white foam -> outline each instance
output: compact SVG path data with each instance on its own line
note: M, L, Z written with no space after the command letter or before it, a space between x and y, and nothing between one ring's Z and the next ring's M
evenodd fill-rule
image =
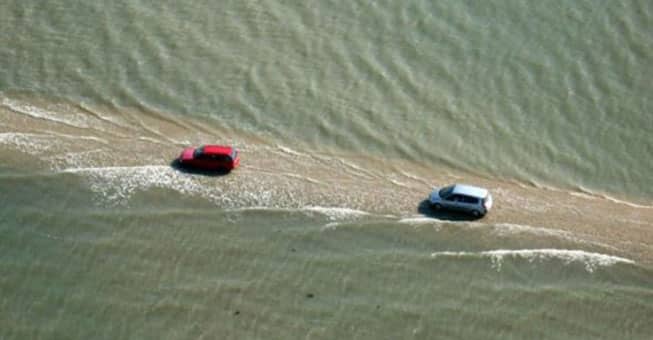
M412 180L417 181L424 183L428 183L428 182L416 175L409 172L403 170L399 170L399 174L407 178Z
M500 271L504 258L508 257L525 259L531 262L536 261L557 260L561 261L566 265L573 263L580 263L584 264L586 270L591 273L598 267L603 266L611 266L620 263L635 264L632 260L615 256L578 250L556 249L527 249L511 250L500 249L495 250L476 252L452 252L448 251L440 252L435 252L431 254L431 258L445 257L468 258L490 258L492 262L492 266Z
M98 144L109 144L103 139L91 136L77 136L47 132L49 134L19 133L12 132L6 133L0 133L0 144L8 145L23 153L31 155L49 163L52 170L60 170L68 167L81 166L88 166L96 162L96 159L102 159L102 157L97 157L93 158L94 155L104 151L96 147L92 148ZM84 140L89 141L79 145L79 140ZM72 149L77 149L77 151L67 151ZM86 149L80 149L81 146Z
M47 158L51 164L51 169L64 169L72 167L88 166L88 165L93 163L97 159L101 159L103 154L106 152L102 149L94 149L92 150L76 152L68 152L57 155L53 155Z
M297 156L302 156L304 155L292 149L282 145L277 145L277 148L283 152L290 155Z
M297 208L289 207L279 207L257 206L251 206L249 207L241 207L230 209L228 211L261 211L284 212L309 213L318 213L327 217L332 221L325 225L326 229L334 228L341 223L337 221L343 221L355 219L364 216L371 215L367 212L349 208L333 207L307 206Z
M406 217L402 218L398 221L398 223L415 225L428 224L442 224L443 221L435 218L431 218L426 216L414 216L410 217Z
M81 139L97 142L103 144L109 144L106 140L92 136L78 136L56 133L48 131L48 134L25 133L11 132L0 133L0 143L4 144L13 145L24 152L30 153L41 153L44 151L52 149L57 143L56 138L65 139L75 142Z
M302 208L307 211L316 212L322 214L326 216L332 220L338 220L356 218L369 215L369 213L364 211L349 208L339 207L332 207L310 206L306 206Z
M335 160L343 165L343 169L351 169L347 172L353 175L358 177L369 178L374 178L379 177L370 171L365 169L358 165L340 158L336 158ZM332 161L334 160L329 160Z
M44 131L42 131L47 133L46 135L49 137L59 137L64 139L68 139L76 141L81 140L79 139L84 140L97 142L102 144L109 145L110 143L105 139L98 137L94 136L80 135L74 135L66 134L48 130Z
M594 199L595 198L599 198L604 199L610 201L614 203L620 204L635 208L644 209L653 209L653 205L649 205L639 204L623 200L601 193L597 193L584 187L581 186L577 188L581 191L579 192L570 192L571 195Z
M442 227L444 221L437 219L424 216L415 216L413 217L406 217L398 219L398 223L402 224L406 224L415 227L413 228L418 228L422 226L431 226L434 230L439 231Z
M599 198L604 199L610 201L614 203L625 205L630 207L642 209L653 209L653 205L640 204L627 201L610 196L606 194L593 192L593 191L579 185L578 190L580 191L566 191L570 195L587 199L595 199ZM533 186L539 189L558 192L566 192L562 189L556 188L551 186L543 185L534 181L529 181ZM523 187L527 187L519 182L514 182Z
M63 172L84 175L89 179L91 190L101 195L108 203L119 204L126 204L135 192L155 188L165 188L175 190L183 194L198 195L214 201L224 201L229 199L222 192L219 187L209 187L202 185L191 176L179 172L167 166L151 165L146 166L124 167L97 167L64 169Z
M392 178L388 178L389 182L390 182L395 185L400 187L409 188L408 184L402 182L398 180Z
M582 198L586 199L593 200L597 199L597 197L584 193L580 192L570 192L569 194L573 196Z
M244 207L238 207L225 209L225 211L232 212L254 211L271 212L295 212L300 211L300 209L294 208L288 208L269 206L246 206Z
M526 232L541 235L554 235L556 236L569 234L569 232L561 230L536 227L528 225L509 223L499 223L497 224L492 224L491 226L496 229L502 232L513 233L517 233Z
M600 197L615 203L624 205L635 208L644 209L653 209L653 205L644 205L630 202L623 200L618 199L608 195L602 194L604 195L600 195Z
M560 239L577 243L594 245L609 249L618 250L616 247L599 242L589 240L580 235L573 234L572 232L558 229L538 227L534 226L510 223L487 224L476 222L471 222L466 224L468 226L472 228L490 228L499 236L508 236L520 234L530 234L543 237L554 237Z
M578 241L579 239L575 237L572 233L563 230L546 228L530 226L531 225L525 225L509 223L499 223L497 224L493 224L487 225L495 230L499 236L512 235L522 233L526 233L535 235L540 236L547 236L570 240L573 241Z
M336 228L341 225L341 222L332 222L328 223L321 228L321 231L325 231L338 229Z
M603 243L590 240L583 237L583 235L577 235L568 231L557 229L510 223L487 223L468 221L446 221L422 215L416 215L418 216L404 217L398 220L398 223L414 225L429 225L442 226L445 222L448 224L454 224L462 228L479 229L486 229L501 237L507 237L520 234L529 234L542 237L551 237L577 243L599 246L607 249L620 250L616 247Z
M299 207L285 206L275 206L277 193L270 191L241 189L236 191L229 189L237 184L237 177L232 178L228 176L221 179L221 185L207 185L208 178L201 176L196 176L178 171L166 165L147 165L127 167L93 167L71 168L63 170L63 172L85 176L89 182L90 189L98 194L104 202L112 204L126 205L135 193L153 188L171 189L186 195L204 198L224 208L234 210L258 210L295 211L305 213L320 213L332 221L343 220L350 220L370 214L364 211L343 207L303 206ZM241 206L254 204L248 207ZM290 202L294 202L291 196Z
M152 143L154 144L165 145L169 145L169 143L163 142L154 138L143 136L139 136L138 139L139 140Z
M128 127L127 123L121 118L116 116L110 116L104 115L99 112L96 111L85 103L81 102L82 103L79 103L80 108L91 114L98 119L105 122L124 128Z
M23 152L33 155L38 155L53 148L54 145L51 142L52 137L44 135L36 134L7 132L9 133L0 133L0 144L10 145ZM47 139L50 141L45 141L42 139Z
M297 179L308 182L314 184L324 184L324 183L316 179L298 174L285 172L286 173L281 173L285 176L291 178Z
M2 98L1 105L16 113L29 116L33 118L45 120L81 128L88 128L89 126L87 116L78 114L54 112L35 106L27 104L7 98Z

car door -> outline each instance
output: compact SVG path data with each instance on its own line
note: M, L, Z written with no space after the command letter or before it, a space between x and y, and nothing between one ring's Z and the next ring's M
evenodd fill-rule
M209 155L205 153L198 154L196 158L197 166L202 168L205 169L209 169L211 165L210 155Z
M198 159L201 164L202 169L213 170L220 168L220 163L218 159L217 160L218 155L213 154L209 153L203 153Z
M478 208L479 200L478 198L464 195L461 195L461 199L460 199L459 203L461 210L467 211L470 212L474 210L479 210Z
M446 208L454 210L458 210L459 208L458 204L459 198L460 200L459 195L455 194L451 194L448 196L443 198L442 201L442 206Z
M232 160L230 156L228 155L217 155L216 158L217 166L220 168L224 169L228 169L232 167Z
M205 161L206 162L206 166L205 166L207 169L214 170L218 168L219 166L219 162L217 159L217 155L213 154L209 154L211 155L207 155L207 157Z
M216 154L204 154L201 160L202 162L202 167L209 170L213 170L226 169L230 168L231 161L230 157L226 155Z

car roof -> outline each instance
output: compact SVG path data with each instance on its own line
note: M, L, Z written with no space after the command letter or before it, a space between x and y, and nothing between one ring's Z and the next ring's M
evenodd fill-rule
M227 155L231 155L233 149L234 148L230 146L218 145L205 145L201 147L203 151L204 154Z
M460 194L479 198L484 198L488 195L488 190L483 188L473 186L465 184L455 184L452 193L456 194Z

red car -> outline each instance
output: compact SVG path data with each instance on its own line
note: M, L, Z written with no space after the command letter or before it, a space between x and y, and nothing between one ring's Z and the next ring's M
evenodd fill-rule
M229 171L238 167L240 161L239 157L239 153L237 149L231 146L215 145L204 145L197 148L192 148L192 147L184 149L178 159L179 164L180 166L202 170L216 170Z

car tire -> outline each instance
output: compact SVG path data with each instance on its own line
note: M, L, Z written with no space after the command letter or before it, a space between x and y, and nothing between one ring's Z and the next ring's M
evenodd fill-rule
M478 218L482 217L482 214L477 210L472 210L471 213L472 216L476 218Z
M438 203L434 203L436 204L432 204L432 206L431 206L433 210L438 211L442 210L442 205Z

